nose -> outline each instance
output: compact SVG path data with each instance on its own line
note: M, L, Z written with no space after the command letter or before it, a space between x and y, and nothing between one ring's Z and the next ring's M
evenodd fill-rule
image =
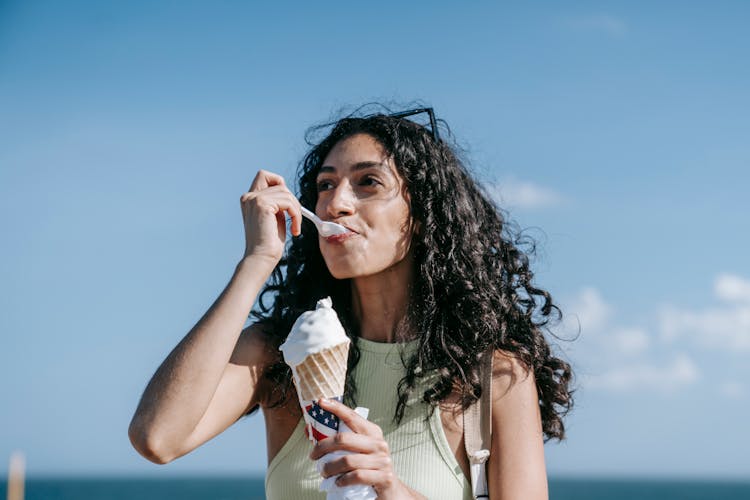
M342 181L334 188L328 192L325 209L326 214L329 218L334 219L353 214L355 210L356 198L351 186L348 181Z

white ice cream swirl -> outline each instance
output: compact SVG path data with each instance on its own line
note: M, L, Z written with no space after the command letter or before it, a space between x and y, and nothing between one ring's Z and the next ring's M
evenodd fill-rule
M291 366L300 365L308 355L331 347L349 341L334 309L333 310L330 296L318 301L315 310L304 312L295 322L286 340L280 347L286 363Z

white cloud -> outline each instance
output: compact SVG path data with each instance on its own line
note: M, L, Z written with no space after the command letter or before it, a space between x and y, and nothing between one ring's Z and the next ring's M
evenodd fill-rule
M728 274L722 274L717 277L714 286L714 294L720 299L729 302L739 302L750 303L750 281L744 279L740 277Z
M632 355L639 354L647 350L651 343L648 333L643 329L635 327L630 327L628 328L622 328L613 332L612 336L617 347L623 354Z
M564 22L569 28L576 31L591 32L596 32L603 33L611 37L620 38L626 35L629 31L627 23L621 18L608 14L593 14L590 15L567 18Z
M688 355L680 353L668 365L662 366L646 363L632 364L616 367L599 375L588 375L585 386L595 389L603 389L621 391L627 391L637 389L655 389L663 391L672 391L680 387L688 385L698 380L700 376L699 370Z
M664 305L659 314L661 337L668 341L684 338L689 339L699 345L719 350L746 352L750 350L750 299L750 283L742 278L724 273L716 279L714 289L715 296L722 303L718 305L696 310Z
M595 390L610 390L621 391L637 389L648 391L674 391L698 381L699 374L695 364L686 353L660 352L654 346L647 327L640 325L623 325L617 321L615 308L605 300L600 291L593 287L586 287L573 297L561 302L565 319L564 325L566 336L576 332L580 321L580 336L567 347L576 367L580 370L583 387Z
M612 315L613 310L611 306L607 304L598 290L592 287L586 287L581 290L577 296L566 302L564 313L566 331L571 332L577 331L579 325L584 335L591 333L595 334L603 329Z
M715 363L741 363L750 351L750 281L739 276L725 273L717 276L712 289L715 301L705 306L692 308L664 305L656 307L655 324L629 324L619 318L615 307L607 301L599 290L591 286L583 288L576 294L560 301L564 319L562 327L567 338L580 331L580 335L575 341L560 346L566 351L579 375L583 388L595 390L624 391L634 390L671 392L681 390L695 383L702 378L702 371L711 378L710 382L719 395L731 399L744 399L750 394L750 388L744 386L737 375L728 377L730 381L720 382L722 374L730 372L720 368L717 372ZM709 350L726 358L712 360ZM700 371L695 360L702 360Z
M511 178L509 178L497 184L488 184L486 187L488 192L502 208L511 208L530 209L543 208L560 205L565 199L554 190L525 181L521 181Z

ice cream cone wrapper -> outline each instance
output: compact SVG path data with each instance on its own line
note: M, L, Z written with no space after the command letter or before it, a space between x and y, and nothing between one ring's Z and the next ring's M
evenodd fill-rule
M312 441L316 442L338 433L339 421L337 417L321 408L316 402L322 398L335 399L342 402L346 377L349 342L345 342L319 352L308 355L302 363L293 367L293 374L301 406L307 426L308 436Z

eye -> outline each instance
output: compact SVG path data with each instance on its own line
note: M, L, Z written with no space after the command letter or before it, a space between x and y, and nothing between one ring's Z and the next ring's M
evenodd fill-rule
M332 188L333 187L333 183L331 181L327 180L319 180L316 185L318 193L319 192L324 191Z
M380 184L381 184L378 180L378 179L373 176L364 176L360 181L360 185L367 186L374 186Z

